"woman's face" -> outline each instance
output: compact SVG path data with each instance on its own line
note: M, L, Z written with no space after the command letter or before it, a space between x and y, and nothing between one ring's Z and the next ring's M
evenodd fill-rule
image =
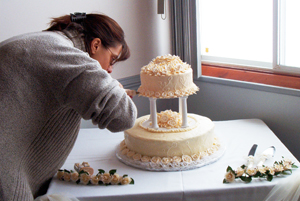
M95 38L91 43L91 55L90 53L91 58L92 58L96 60L100 63L101 67L109 73L112 73L113 67L113 65L118 58L122 50L122 45L120 44L115 47L113 47L105 48L102 44L100 39L99 38Z

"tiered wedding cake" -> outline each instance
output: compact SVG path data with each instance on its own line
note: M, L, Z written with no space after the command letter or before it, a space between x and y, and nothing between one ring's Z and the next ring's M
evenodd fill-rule
M155 58L146 66L141 69L141 85L138 91L141 96L149 97L150 103L150 115L148 115L138 118L133 128L125 131L125 138L121 143L117 155L119 159L129 165L149 170L165 171L184 170L199 167L215 160L220 156L213 157L209 157L219 151L220 143L214 133L214 124L209 118L194 114L187 113L187 96L195 93L199 90L193 81L192 68L186 63L182 62L178 56L166 55ZM179 113L169 110L163 111L157 114L156 107L156 100L160 98L179 98Z

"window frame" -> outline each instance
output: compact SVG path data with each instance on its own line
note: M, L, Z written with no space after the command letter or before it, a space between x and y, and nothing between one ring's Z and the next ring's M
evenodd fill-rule
M294 67L279 65L279 33L278 35L279 27L278 23L279 21L279 5L281 2L281 0L273 0L273 58L272 69L254 67L250 65L245 65L245 66L214 62L202 61L202 58L200 46L200 40L201 34L199 31L198 27L200 27L200 15L198 10L200 2L197 0L196 3L196 13L195 13L197 24L196 22L197 29L196 27L197 33L196 32L197 42L197 65L196 74L198 79L205 77L209 77L232 80L241 81L272 86L279 87L294 89L300 90L300 69L295 71ZM295 83L291 83L292 79Z

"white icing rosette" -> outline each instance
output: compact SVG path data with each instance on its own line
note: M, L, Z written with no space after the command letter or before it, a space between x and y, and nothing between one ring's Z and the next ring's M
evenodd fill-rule
M137 153L134 155L133 154L133 158L132 156L133 160L137 161L141 160L142 156L141 154Z
M150 162L151 161L151 157L147 156L142 156L141 161L147 163L145 162Z

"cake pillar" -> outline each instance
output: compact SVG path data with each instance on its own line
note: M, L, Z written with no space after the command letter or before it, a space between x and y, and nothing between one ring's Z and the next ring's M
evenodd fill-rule
M187 114L187 96L182 96L184 97L179 97L179 112L182 116L182 125L181 127L183 128L188 127Z
M149 98L150 102L150 119L152 123L152 128L158 129L159 128L157 122L157 111L156 102L156 98Z

